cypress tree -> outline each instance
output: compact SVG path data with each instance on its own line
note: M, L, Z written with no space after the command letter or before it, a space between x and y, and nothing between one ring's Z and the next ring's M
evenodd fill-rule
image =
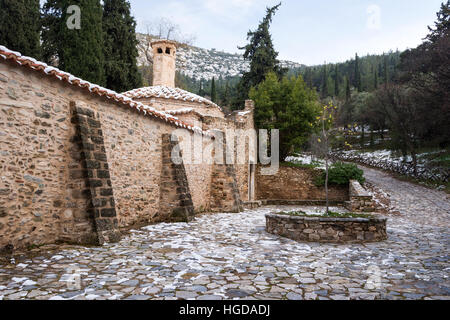
M378 88L378 78L377 73L378 72L374 71L374 89L377 90Z
M346 77L346 102L349 102L351 98L351 96L350 81L348 77Z
M104 0L103 18L104 46L106 84L107 88L120 92L131 90L142 86L142 78L137 66L137 58L139 54L137 47L138 42L135 34L136 23L130 12L131 11L129 2L125 0Z
M387 86L389 82L388 67L387 55L386 57L385 55L384 60L384 68L383 72L384 76L384 80L385 86Z
M355 69L354 73L355 73L354 77L355 81L355 87L357 88L358 92L362 92L362 87L361 74L360 67L359 58L358 54L356 54L355 59Z
M43 27L44 56L49 63L56 64L63 70L83 79L105 87L104 58L103 50L104 40L102 26L102 7L99 0L48 0L44 6L43 11ZM80 17L81 21L80 28L69 28L68 24L74 16L73 12L69 13L67 9L73 5L79 6L81 13Z
M0 44L5 46L12 50L18 51L24 55L34 57L32 58L41 59L40 32L40 11L39 0L0 0Z
M229 80L227 79L225 87L223 102L225 106L229 106L230 95Z
M211 100L212 102L216 102L217 98L217 95L215 81L215 77L212 78L211 89Z
M244 47L239 47L240 50L245 50L243 58L250 61L250 70L244 74L238 86L238 96L234 104L235 109L236 108L242 107L245 99L247 99L250 88L256 86L265 80L266 75L270 72L275 72L280 78L284 72L280 65L280 62L277 60L278 52L275 51L269 29L271 23L274 15L281 5L281 3L266 10L266 15L256 31L249 31L247 34L247 40L250 42Z
M322 89L322 98L326 98L328 95L328 76L327 69L327 65L325 62L323 69Z

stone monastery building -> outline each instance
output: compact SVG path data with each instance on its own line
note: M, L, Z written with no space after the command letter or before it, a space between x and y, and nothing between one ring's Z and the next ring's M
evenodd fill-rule
M180 142L199 138L204 147L214 142L216 133L229 129L253 129L253 102L247 100L244 111L227 116L218 105L204 98L175 87L176 43L165 40L153 42L154 58L154 86L134 90L120 94L83 80L1 46L0 53L0 252L36 245L59 242L86 244L100 244L119 240L122 229L160 222L187 222L198 212L239 212L242 208L242 202L255 199L255 166L248 161L244 164L218 164L203 160L199 162L186 161L187 150L182 150L182 163L173 163L171 153ZM182 133L179 141L172 141L173 130Z

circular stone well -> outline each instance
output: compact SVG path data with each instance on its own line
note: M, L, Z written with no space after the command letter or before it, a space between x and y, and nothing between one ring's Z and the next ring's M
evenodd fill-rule
M266 214L266 228L267 232L294 240L305 242L322 242L337 243L360 242L374 242L386 240L387 238L386 226L387 218L369 217L371 218L344 218L299 216L284 214Z

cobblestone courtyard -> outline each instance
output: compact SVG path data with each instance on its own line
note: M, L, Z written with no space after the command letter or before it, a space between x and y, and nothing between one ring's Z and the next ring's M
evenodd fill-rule
M97 248L90 248L70 246L40 248L40 252L27 258L0 263L0 299L234 299L450 299L449 229L450 201L444 193L397 180L380 171L365 168L367 180L391 196L391 204L401 215L389 215L388 226L389 240L381 243L342 245L318 244L304 244L273 236L265 232L265 213L297 208L293 207L266 207L237 214L203 215L190 224L160 224L133 231L119 243Z

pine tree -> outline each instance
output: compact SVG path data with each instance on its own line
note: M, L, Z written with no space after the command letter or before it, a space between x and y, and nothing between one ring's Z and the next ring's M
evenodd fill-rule
M57 64L61 69L85 80L104 86L106 81L104 70L104 55L103 51L104 41L104 37L102 27L102 7L99 0L48 0L43 8L43 25L44 29L42 34L44 51L44 58L46 58L48 63ZM81 28L69 28L67 23L74 13L67 10L72 5L78 6L81 10Z
M430 32L426 38L428 42L434 43L441 39L446 38L448 39L450 27L450 0L447 0L447 2L441 4L441 8L439 12L437 12L437 20L435 23L435 28L429 27L428 28Z
M137 47L138 42L135 34L136 23L130 12L130 5L128 1L124 0L104 0L103 18L104 46L106 84L107 88L120 92L131 90L142 86L142 78L137 66L137 58L139 54Z
M40 11L39 0L0 0L0 44L5 46L12 50L18 51L24 55L34 57L32 58L41 59L40 32Z
M250 42L244 47L239 47L240 50L245 50L243 55L246 60L250 61L250 70L244 74L238 86L238 96L234 104L234 108L242 108L245 99L247 99L250 88L255 86L264 81L266 75L270 72L275 72L280 78L284 72L280 65L280 62L277 60L278 52L275 51L269 29L271 23L274 15L281 5L281 3L273 7L267 8L266 15L256 31L249 31L247 34L247 40Z
M215 78L213 77L211 85L211 100L212 102L216 102L217 100L217 95L215 82Z

